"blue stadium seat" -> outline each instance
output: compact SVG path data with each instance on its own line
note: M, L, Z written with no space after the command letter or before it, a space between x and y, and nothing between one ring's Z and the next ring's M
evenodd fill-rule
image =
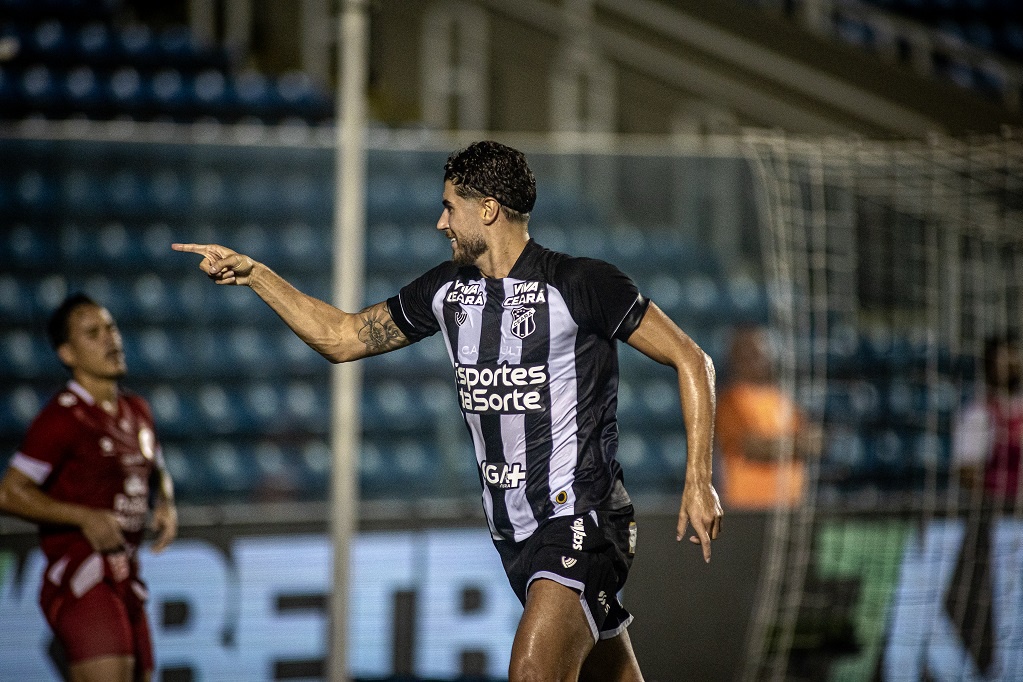
M187 436L195 434L197 416L195 403L192 395L181 389L169 384L159 384L144 393L152 409L157 432L162 437Z
M44 365L49 362L49 355L43 339L37 339L25 329L15 329L5 333L0 339L0 347L2 351L0 355L0 374L6 377L19 378L34 378L39 376Z
M103 89L92 68L83 65L75 67L67 72L63 84L69 112L73 114L105 114L104 107L107 101Z
M195 75L191 83L193 102L198 116L204 115L216 117L223 117L229 112L231 100L230 84L223 72L217 69L205 69Z
M56 241L50 231L22 223L8 226L8 230L0 240L0 266L7 268L16 266L23 267L43 267L52 268L59 263L59 251L56 245Z
M186 452L180 445L163 443L163 452L166 465L174 483L175 495L180 501L200 503L208 502L212 493L216 493L216 485L206 463L204 453L200 452Z
M301 467L304 488L314 494L324 494L330 486L330 474L332 467L332 454L329 446L325 440L310 440L302 445L299 452L299 463Z
M12 384L8 390L0 394L4 406L0 410L3 414L0 418L0 433L9 436L20 438L46 402L51 398L57 387L53 389L38 389L28 384Z
M276 92L267 77L258 71L246 70L235 76L233 86L233 96L235 105L252 115L270 121L276 116L277 107Z
M260 440L253 445L251 457L254 465L256 477L250 495L257 501L280 501L297 499L301 496L302 472L296 457L290 452L286 452L278 443L267 440Z
M609 246L608 260L617 266L628 274L646 265L648 255L652 249L645 232L633 226L621 224L611 228L606 238Z
M177 69L171 68L165 68L157 71L150 77L148 86L152 94L154 111L184 120L190 120L194 113L193 88L191 78Z
M222 338L221 345L224 360L233 370L252 373L272 371L275 361L271 344L261 329L246 327L236 326L227 333L226 339Z
M37 214L48 214L54 211L57 194L57 186L54 176L32 169L25 169L16 177L14 198L22 210Z
M115 41L120 61L141 66L150 66L160 63L159 50L151 29L143 24L132 24L116 30Z
M10 323L18 324L27 322L31 320L33 311L32 299L30 291L22 285L20 279L11 274L0 274L0 318ZM5 264L0 269L6 270L9 266Z
M413 439L405 439L394 442L384 450L385 460L392 479L390 490L423 494L435 491L442 471L442 463L439 454L432 446Z
M333 106L329 96L322 90L316 86L309 75L299 71L283 73L273 83L277 95L290 113L301 116L312 122L322 121L330 118L333 114Z
M728 279L724 286L727 294L727 308L733 321L739 323L763 325L769 322L769 304L768 295L765 285L746 275L737 275Z
M850 427L832 427L827 434L824 459L822 466L837 468L846 472L862 470L866 463L868 454L868 448L863 436Z
M229 440L216 440L201 454L206 463L217 491L229 497L247 497L256 481L256 471L252 461L252 453L247 451L241 451L238 445Z
M141 117L145 115L150 105L151 94L147 88L148 82L136 68L124 65L113 72L106 83L107 95L116 109L124 114L136 117Z
M620 435L616 458L622 467L626 484L634 491L647 487L659 487L674 478L674 468L663 458L661 449L648 431L638 432L626 429Z
M305 431L322 432L328 428L330 417L330 388L326 381L291 381L283 391L282 401L287 420L291 428Z
M199 388L196 394L197 411L203 428L210 433L218 434L233 433L239 430L244 430L248 425L248 416L240 406L237 397L228 393L222 385L208 383Z
M66 61L72 51L72 42L70 34L59 21L51 19L42 22L35 26L30 35L28 40L23 43L22 47L31 58L49 63Z
M911 446L913 464L918 468L926 470L935 470L939 472L943 472L948 470L951 457L951 437L946 433L939 435L934 433L922 432L912 437Z
M80 27L74 37L75 51L79 60L94 67L106 67L111 63L114 57L116 48L111 29L106 23L94 21Z

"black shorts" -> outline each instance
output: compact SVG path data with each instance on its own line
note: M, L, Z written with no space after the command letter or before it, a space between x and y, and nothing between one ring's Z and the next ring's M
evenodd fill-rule
M525 603L528 586L536 579L550 579L579 593L582 606L595 640L616 637L632 622L632 616L621 604L618 595L625 583L635 552L636 528L633 507L628 506L616 511L592 511L586 514L549 519L524 541L517 543L501 540L494 541L511 585L520 602Z

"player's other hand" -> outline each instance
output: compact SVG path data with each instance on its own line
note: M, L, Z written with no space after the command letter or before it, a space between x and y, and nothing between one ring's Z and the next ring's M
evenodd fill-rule
M691 524L695 534L689 537L690 542L701 545L705 561L709 563L711 556L711 541L717 538L720 531L723 512L717 492L710 483L700 485L686 485L683 492L682 502L678 518L676 539L680 541L686 535L687 526Z
M255 262L249 257L238 253L233 250L223 246L214 244L193 244L173 243L170 248L177 251L199 254L203 257L198 267L217 284L248 285Z
M99 552L112 552L124 549L125 541L120 525L115 514L110 511L98 509L91 509L86 511L80 525L81 530L94 549Z
M152 548L153 553L161 552L176 538L178 526L176 507L173 503L161 502L154 508L151 521L151 529L158 534Z

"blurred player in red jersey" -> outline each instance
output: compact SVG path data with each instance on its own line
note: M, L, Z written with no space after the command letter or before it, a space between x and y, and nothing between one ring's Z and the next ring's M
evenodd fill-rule
M38 413L0 484L0 509L39 524L40 546L48 561L39 598L46 619L63 646L73 682L149 680L154 662L144 603L148 593L139 576L138 555L149 507L151 481L156 487L152 526L158 535L152 550L159 552L173 540L178 528L171 480L163 464L149 406L141 397L119 390L117 381L127 373L120 334L110 312L82 294L68 297L52 315L48 325L49 338L61 362L69 369L73 379Z

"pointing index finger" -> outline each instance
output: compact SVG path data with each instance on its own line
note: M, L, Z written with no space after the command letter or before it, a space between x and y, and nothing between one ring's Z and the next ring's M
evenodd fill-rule
M206 255L210 246L206 244L182 243L172 243L171 248L176 251L195 253L205 255Z

